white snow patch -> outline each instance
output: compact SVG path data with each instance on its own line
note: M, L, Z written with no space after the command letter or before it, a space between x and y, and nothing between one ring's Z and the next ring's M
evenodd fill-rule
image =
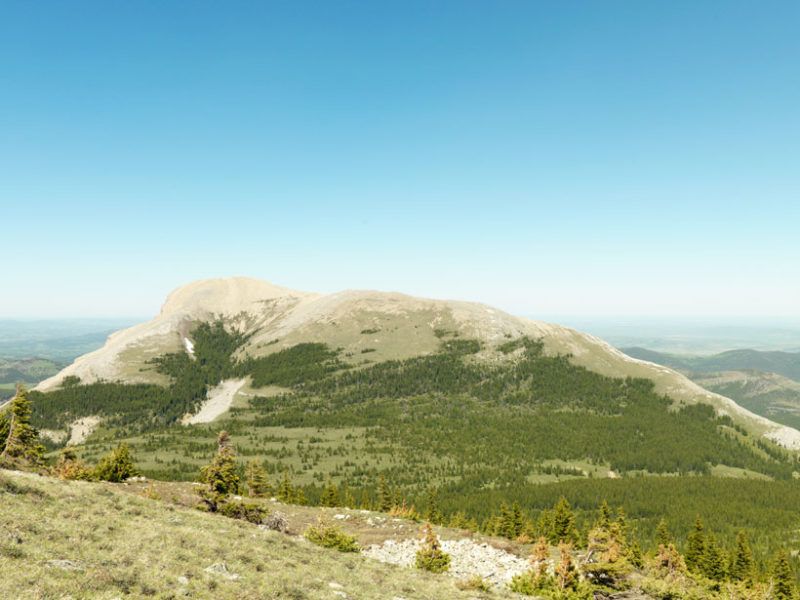
M207 395L207 399L197 413L193 415L185 415L182 420L182 424L187 425L211 422L224 413L229 409L237 392L246 383L246 379L229 379L221 382L216 386L208 391Z

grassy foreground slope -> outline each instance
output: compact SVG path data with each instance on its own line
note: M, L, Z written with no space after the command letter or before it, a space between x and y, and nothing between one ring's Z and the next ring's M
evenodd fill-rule
M337 598L333 591L356 592L358 598L393 598L420 599L476 597L457 589L452 580L413 570L393 567L358 556L336 553L276 532L259 529L255 525L133 495L112 484L61 481L19 472L0 471L0 568L3 598L114 598L123 597L245 599L291 598L296 599ZM222 563L227 573L205 569Z

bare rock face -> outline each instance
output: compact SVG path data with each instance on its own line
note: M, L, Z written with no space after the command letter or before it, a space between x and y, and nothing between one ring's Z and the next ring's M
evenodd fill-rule
M443 335L457 335L463 339L479 339L488 348L476 357L488 361L503 360L494 349L501 343L524 336L541 339L548 354L569 354L574 363L604 375L618 377L642 377L654 381L656 390L683 404L702 402L711 405L757 435L764 435L787 447L800 449L800 432L751 413L727 398L707 391L671 369L629 357L598 338L558 325L518 317L479 303L418 298L391 292L349 290L325 295L288 289L263 281L242 277L196 281L173 291L168 297L159 314L152 320L112 334L101 349L83 356L55 376L40 383L36 388L45 391L58 387L66 376L78 376L83 384L101 380L166 384L168 380L154 370L150 360L168 352L195 352L191 333L198 322L222 318L228 325L248 334L248 341L240 351L242 355L261 356L304 342L320 342L341 350L345 360L357 361L367 351L373 361L407 358L437 352Z

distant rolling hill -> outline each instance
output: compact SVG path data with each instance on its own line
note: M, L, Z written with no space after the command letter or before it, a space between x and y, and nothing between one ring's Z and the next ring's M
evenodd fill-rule
M734 350L708 356L696 356L661 353L638 347L622 349L629 356L669 367L681 371L698 384L711 391L730 398L754 413L795 428L800 427L800 353L772 351L760 351L748 349Z
M43 320L21 319L0 319L0 357L8 359L26 359L38 357L65 364L71 362L76 357L101 347L105 342L109 334L122 328L135 324L138 320L134 319L101 319L74 318L70 319L47 319Z
M52 377L77 357L100 347L104 344L110 333L122 327L130 326L136 320L126 319L73 319L36 320L26 319L0 319L0 401L11 396L17 384L22 383L32 387L44 379Z
M701 372L705 373L725 371L750 371L755 370L768 373L775 373L784 377L800 382L800 352L762 351L747 349L738 349L707 356L685 355L662 353L639 347L630 347L621 349L628 356L666 366L681 371Z
M36 385L40 381L56 374L65 365L48 359L35 357L37 358L17 359L0 358L0 401L13 395L16 385L21 383L30 386Z

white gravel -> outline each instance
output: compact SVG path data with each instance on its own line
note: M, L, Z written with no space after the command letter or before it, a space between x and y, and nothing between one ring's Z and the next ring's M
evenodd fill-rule
M209 423L227 411L232 404L236 394L242 386L246 383L246 379L231 379L223 381L207 392L207 399L196 414L183 416L182 423L186 425L205 423Z
M441 540L442 549L452 558L447 574L461 581L477 574L496 587L505 587L513 577L528 570L530 566L528 561L484 543L476 543L468 538L459 540ZM416 554L423 543L419 540L406 540L400 541L388 540L382 544L369 546L362 551L363 555L381 562L410 567L414 565Z
M100 417L96 416L88 416L75 420L70 427L70 438L66 445L75 445L83 443L94 430L99 425L101 421Z

